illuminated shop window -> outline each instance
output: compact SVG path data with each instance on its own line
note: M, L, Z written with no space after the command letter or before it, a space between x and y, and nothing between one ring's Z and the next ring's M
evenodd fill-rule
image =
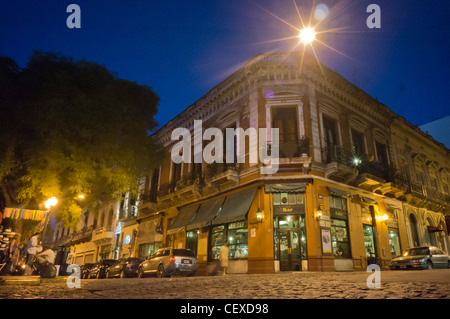
M349 239L347 222L346 220L332 219L331 222L332 246L335 257L340 258L350 258L351 256Z
M373 226L369 225L363 225L363 230L365 246L366 256L368 257L372 257L376 256L375 244L374 239L374 231Z
M330 207L331 227L332 243L333 253L336 258L351 258L351 254L348 224L347 199L343 197L334 195L330 195Z
M390 249L391 251L392 257L396 257L401 255L402 251L401 250L399 234L398 230L394 229L389 229L388 232Z
M241 221L239 222L231 223L219 226L213 228L211 234L211 239L210 260L218 260L220 250L223 246L227 240L229 244L229 259L243 259L247 258L248 252L248 230L247 221Z

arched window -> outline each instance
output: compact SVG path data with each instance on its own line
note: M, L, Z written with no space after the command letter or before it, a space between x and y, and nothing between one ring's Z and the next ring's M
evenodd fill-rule
M103 227L104 226L105 214L104 212L101 212L101 217L99 221L99 227Z
M409 216L409 220L412 239L413 245L415 247L419 246L419 240L417 228L417 221L414 215L411 213Z
M106 226L108 227L113 225L112 224L114 215L114 213L112 209L111 209L108 215L108 218Z

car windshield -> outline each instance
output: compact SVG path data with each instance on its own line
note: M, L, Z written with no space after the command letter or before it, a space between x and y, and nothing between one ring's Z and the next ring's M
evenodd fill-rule
M190 250L182 249L174 249L173 252L173 256L178 256L191 257L195 257L194 253Z
M108 265L109 266L115 263L117 261L115 260L104 260L103 263L104 265Z
M409 249L404 252L403 255L404 257L409 256L413 256L428 255L429 253L429 249L427 248L412 248L414 249Z

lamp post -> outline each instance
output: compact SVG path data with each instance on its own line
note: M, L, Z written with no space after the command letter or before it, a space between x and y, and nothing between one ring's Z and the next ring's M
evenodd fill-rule
M48 214L46 219L45 224L42 235L42 241L44 241L44 238L49 221L51 210L52 207L56 206L57 202L58 204L58 199L55 197L51 197L45 202L45 206L48 210Z

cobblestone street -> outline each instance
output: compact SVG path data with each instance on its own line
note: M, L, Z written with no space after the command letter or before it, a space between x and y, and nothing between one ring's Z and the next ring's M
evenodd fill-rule
M28 283L8 282L9 277L2 277L6 280L0 287L0 299L21 299L25 298L40 299L292 299L396 299L415 298L450 299L450 268L439 270L413 271L387 271L381 272L381 287L369 289L367 285L367 280L371 273L363 272L338 272L330 273L308 272L285 272L273 274L210 276L159 278L151 278L101 279L81 280L81 287L68 289L66 277L58 277L54 279L48 279L30 278Z

